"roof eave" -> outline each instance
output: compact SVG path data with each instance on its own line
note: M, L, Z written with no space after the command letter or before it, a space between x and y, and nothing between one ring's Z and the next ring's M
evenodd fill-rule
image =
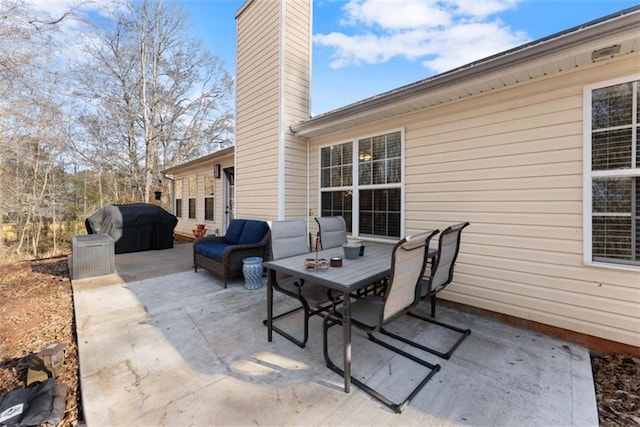
M215 152L195 159L160 171L164 174L170 174L201 164L220 158L227 155L233 154L235 149L235 145L230 146Z

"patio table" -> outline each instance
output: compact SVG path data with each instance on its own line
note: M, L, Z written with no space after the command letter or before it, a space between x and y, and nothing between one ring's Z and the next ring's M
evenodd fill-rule
M285 273L304 280L319 284L331 289L342 292L344 297L342 306L343 324L344 387L346 393L350 393L351 341L351 331L350 294L386 277L390 274L392 250L395 242L385 243L366 242L364 255L356 259L344 259L343 248L339 247L318 251L318 258L329 258L338 256L343 258L342 267L331 267L326 270L305 269L305 260L315 256L315 253L307 253L287 258L265 262L263 265L268 271L267 300L267 311L268 341L272 342L272 333L273 315L272 311L273 291L273 284L277 283L276 272Z

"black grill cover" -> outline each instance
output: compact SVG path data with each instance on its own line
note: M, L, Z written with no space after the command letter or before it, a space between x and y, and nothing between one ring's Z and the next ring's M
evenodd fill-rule
M115 240L115 254L158 249L167 249L173 247L173 232L178 219L173 215L160 207L155 205L141 203L135 204L107 205L84 221L88 234L108 234Z

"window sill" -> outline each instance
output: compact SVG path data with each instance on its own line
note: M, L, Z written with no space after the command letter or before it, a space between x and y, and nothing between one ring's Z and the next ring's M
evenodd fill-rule
M606 268L615 270L619 270L633 272L640 272L640 266L618 264L599 262L585 262L584 265L586 266L600 268Z

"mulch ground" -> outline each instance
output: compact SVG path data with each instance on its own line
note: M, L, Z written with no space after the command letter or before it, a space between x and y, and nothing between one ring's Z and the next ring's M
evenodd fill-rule
M78 362L72 292L67 261L66 257L43 260L28 261L0 266L0 358L0 399L7 392L26 386L28 358L53 343L63 343L65 347L65 360L55 381L68 385L65 416L60 426L75 426L83 424ZM591 357L599 416L601 426L640 426L640 358L622 354L611 354Z

